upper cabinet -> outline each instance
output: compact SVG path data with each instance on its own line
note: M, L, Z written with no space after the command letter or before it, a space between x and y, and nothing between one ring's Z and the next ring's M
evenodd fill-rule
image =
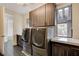
M35 15L33 20L35 21L32 21L36 24L33 26L37 26L35 27L40 26L45 26L45 5L44 5L40 7L34 11Z
M35 11L33 11L29 13L30 19L30 26L32 26L36 25L36 20L35 16L36 16L34 12Z
M49 26L53 26L55 23L55 4L49 3L47 4L46 5L46 25Z
M30 16L31 26L37 27L40 26L45 26L45 5L42 6L34 10L29 13Z
M48 26L52 25L53 27L54 23L55 17L54 19L55 15L55 5L52 3L48 3L50 4L46 4L34 10L29 13L30 16L31 26L36 27L43 27L41 26L45 27L43 26Z

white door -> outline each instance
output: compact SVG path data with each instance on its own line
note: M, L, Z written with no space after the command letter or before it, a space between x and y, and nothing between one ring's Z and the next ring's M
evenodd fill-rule
M6 56L10 56L11 55L12 57L13 53L13 15L7 14L5 15L4 28L4 37L5 35L4 39L5 43L4 44L4 52Z

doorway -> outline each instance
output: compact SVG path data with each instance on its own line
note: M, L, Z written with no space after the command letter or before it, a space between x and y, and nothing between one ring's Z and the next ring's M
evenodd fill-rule
M4 55L7 56L13 56L13 15L7 14L6 12L4 22L4 36L5 34L4 41Z

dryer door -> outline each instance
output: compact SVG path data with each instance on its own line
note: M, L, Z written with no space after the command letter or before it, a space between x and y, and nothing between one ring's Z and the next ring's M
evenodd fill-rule
M46 29L37 29L39 30L35 29L32 29L32 44L36 46L41 48L45 48L45 37Z

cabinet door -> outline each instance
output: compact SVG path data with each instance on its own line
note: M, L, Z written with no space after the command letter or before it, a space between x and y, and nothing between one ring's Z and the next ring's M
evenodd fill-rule
M53 44L52 47L52 56L67 56L68 54L68 47L58 44Z
M34 17L33 12L31 12L29 13L30 21L30 26L33 26L34 25L33 18Z
M79 48L73 47L71 47L70 52L70 56L79 56Z
M36 12L37 13L37 17L36 15L37 19L37 26L45 26L45 5L44 5L40 7L39 7Z
M46 5L46 23L47 27L49 25L54 25L55 21L55 4L49 3L47 4Z
M45 26L45 5L42 6L38 8L33 11L30 12L30 18L32 26L36 27L41 26Z
M32 11L29 13L30 15L31 26L35 26L37 21L36 18L36 16L35 11Z

